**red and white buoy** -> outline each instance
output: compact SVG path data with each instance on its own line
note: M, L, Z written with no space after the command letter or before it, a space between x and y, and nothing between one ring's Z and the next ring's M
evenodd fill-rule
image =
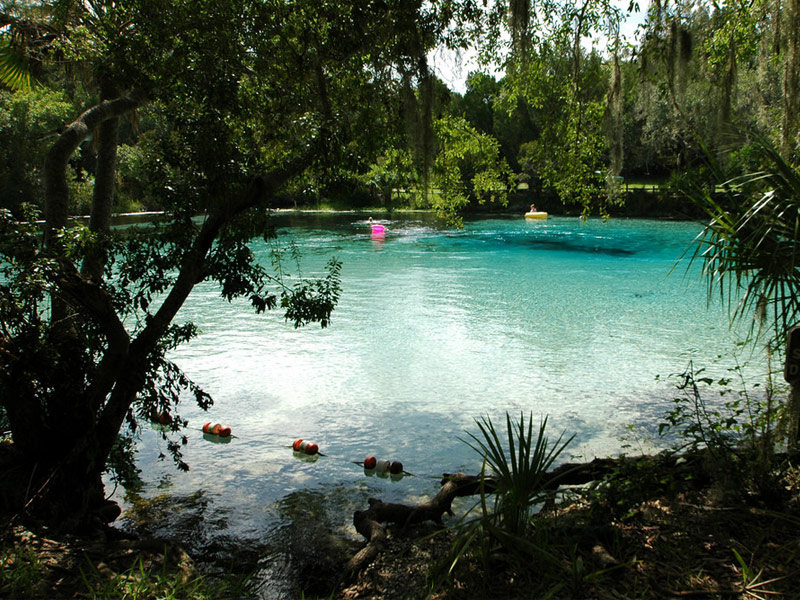
M391 461L384 459L377 459L373 456L367 456L363 462L363 466L366 471L375 471L380 474L389 473L393 475L401 475L404 471L403 464L399 461Z
M173 430L173 418L168 412L163 412L152 415L150 422L153 429L162 432L167 432Z
M219 424L213 424L209 422L204 424L202 428L203 433L210 435L218 436L222 438L227 438L231 436L232 432L230 427Z
M315 455L319 453L319 447L315 442L302 439L297 439L293 442L292 447L294 451L311 456Z

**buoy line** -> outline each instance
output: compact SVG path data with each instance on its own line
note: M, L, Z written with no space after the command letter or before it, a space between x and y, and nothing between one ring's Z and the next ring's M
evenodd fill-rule
M214 443L230 443L232 439L239 439L253 443L259 443L292 450L295 457L307 462L315 462L320 457L338 460L357 465L363 468L365 475L369 476L376 475L382 478L390 477L394 480L398 480L405 476L436 480L442 477L438 475L418 475L405 470L403 463L398 460L378 459L374 456L367 456L363 461L357 461L342 457L322 453L317 443L301 438L296 438L291 445L271 444L264 439L244 438L233 434L231 427L217 423L207 422L200 428L187 427L189 430L202 432L204 440ZM154 428L162 430L172 425L171 419L160 416L151 422Z

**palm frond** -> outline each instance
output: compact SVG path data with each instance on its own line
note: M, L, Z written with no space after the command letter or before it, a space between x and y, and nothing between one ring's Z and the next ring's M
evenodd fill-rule
M13 90L28 90L35 82L35 71L53 51L55 42L64 32L70 19L77 21L80 14L86 12L82 3L78 0L52 0L52 2L30 2L9 0L0 11L0 82Z
M526 419L522 413L518 422L513 422L507 412L506 417L506 428L507 448L502 444L500 435L489 417L475 419L481 436L469 433L472 440L465 442L483 457L485 462L494 473L497 485L496 510L506 527L516 532L521 531L527 524L529 513L533 506L543 501L549 484L548 471L561 453L575 436L563 441L563 432L552 446L545 434L547 418L542 420L537 435L534 435L532 414Z
M800 172L785 160L766 140L756 139L755 143L764 167L759 171L722 182L721 191L685 189L684 193L703 209L710 220L695 242L695 250L689 259L689 265L700 260L706 278L710 297L718 293L728 307L733 323L751 317L751 334L760 329L771 331L772 341L779 345L783 343L786 330L800 319L800 267L797 242L800 238ZM759 322L766 316L767 323Z
M471 508L453 528L457 534L450 555L450 572L464 555L478 547L479 556L486 560L500 547L521 560L541 560L558 566L558 562L547 550L546 543L530 537L532 513L551 495L555 479L547 473L574 436L564 440L563 432L552 446L545 434L547 418L541 421L538 431L533 430L533 416L521 414L518 421L513 421L507 412L505 435L498 432L490 417L475 419L480 434L468 433L470 439L463 440L483 458L480 479L480 501ZM489 507L489 495L486 490L487 470L491 470L494 493L494 505ZM479 507L481 513L473 517L472 513Z
M31 73L26 56L23 51L13 45L8 36L4 36L0 38L0 82L12 90L26 90L30 89L32 81Z

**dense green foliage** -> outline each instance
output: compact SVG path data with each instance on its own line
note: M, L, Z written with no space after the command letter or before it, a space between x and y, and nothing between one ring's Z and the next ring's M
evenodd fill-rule
M325 150L284 190L282 205L346 204L401 206L412 200L450 215L482 200L465 172L460 191L450 192L451 176L443 178L441 164L452 163L452 128L433 127L433 122L454 123L462 117L464 125L495 139L501 156L492 148L486 158L494 163L488 175L513 192L519 182L562 203L607 212L622 199L613 185L620 174L627 180L681 180L689 173L704 174L702 143L726 147L725 163L742 174L757 165L750 149L750 132L796 148L797 126L781 121L792 103L793 33L777 2L765 0L754 4L659 2L653 5L635 40L619 37L622 13L600 0L584 4L557 3L536 14L524 3L445 3L416 22L414 10L404 9L389 14L405 28L382 58L369 56L369 69L361 69L341 51L393 36L370 10L342 8L341 27L308 30L309 8L260 10L246 4L198 11L196 24L176 43L158 37L190 16L191 9L179 6L159 14L150 28L109 44L104 38L113 27L136 15L152 16L147 4L106 7L89 19L74 10L50 24L53 52L79 63L83 76L70 80L64 100L83 106L99 81L121 76L119 90L143 80L158 84L158 101L142 105L131 122L121 124L115 199L118 210L170 208L164 193L165 181L183 203L191 192L174 185L186 179L225 189L221 174L243 177L259 168L254 165L317 133L325 119ZM18 207L21 200L44 202L35 179L48 138L29 133L56 129L41 119L49 108L38 104L39 119L12 118L3 126L10 138L28 141L25 151L9 150L1 159L12 181L4 182L6 208ZM498 80L479 71L469 76L464 93L451 92L431 73L421 49L436 41L460 48L479 41L480 57L505 68L506 76ZM74 212L88 211L97 146L85 142L69 165ZM281 41L267 52L286 52L284 62L264 61L264 40ZM315 95L320 82L324 83L316 114L295 111ZM214 37L217 62L205 64L203 36ZM20 100L7 93L1 99L5 111L19 113ZM602 33L608 41L608 49L588 41ZM238 14L239 26L221 22L225 14ZM238 37L252 45L249 54L234 42ZM36 72L53 79L46 62ZM502 163L507 163L515 179L509 182ZM730 137L731 125L748 134ZM40 43L28 63L43 55ZM438 156L440 176L430 173ZM297 85L285 85L301 72Z
M727 179L727 172L713 156L709 156L708 170L720 184L712 187L688 180L681 185L683 192L705 211L708 221L697 242L691 261L702 263L710 295L718 295L728 305L732 320L749 321L752 337L764 345L771 356L783 357L790 328L797 324L800 313L800 268L797 257L797 242L800 237L800 170L791 164L765 139L756 138L750 150L751 159L761 165L758 171ZM783 432L788 438L790 446L795 446L800 438L800 397L794 384L790 400L786 404Z
M16 91L0 90L0 165L0 207L11 209L20 207L23 202L34 202L42 206L43 200L40 180L47 144L51 142L57 128L67 121L76 108L63 91L38 88L32 90Z
M179 400L186 394L206 408L212 401L166 359L168 351L195 335L194 325L172 322L189 293L201 280L217 281L225 300L248 300L258 313L281 307L291 324L328 323L339 294L339 263L334 260L319 281L303 281L257 263L247 243L255 236L271 237L267 210L287 203L313 205L319 202L429 206L454 224L464 210L487 202L546 202L605 214L623 199L619 178L657 177L706 191L711 203L721 203L714 191L720 172L731 176L772 166L786 180L747 184L766 200L754 205L748 190L738 213L725 203L707 242L726 251L738 234L757 223L761 242L755 266L738 255L739 271L719 262L724 277L749 277L768 251L793 257L794 230L776 227L793 208L797 133L798 53L797 2L790 1L784 21L779 3L653 3L636 44L627 45L619 33L621 12L608 2L510 2L374 0L345 2L264 0L94 1L4 3L0 22L0 190L2 194L0 316L0 398L20 457L18 477L36 472L43 500L83 480L85 492L56 507L81 517L98 504L100 474L112 457L126 480L133 474L124 452L143 419L163 418L171 423L169 450L182 469ZM463 95L452 93L433 74L427 60L435 47L461 51L475 45L483 63L503 66L503 79L472 73ZM746 302L774 302L774 319L785 327L795 308L793 262L787 276L751 278ZM131 209L163 210L163 219L151 229L119 236L111 229L111 213ZM780 156L762 152L761 137L781 148ZM90 214L88 227L71 225L70 215ZM786 202L765 210L787 185ZM704 147L719 148L711 168ZM608 48L587 42L602 32ZM42 217L44 236L30 223Z
M67 88L65 97L22 89L3 96L10 113L25 115L41 104L35 126L55 128L22 156L3 155L20 163L19 172L43 190L23 199L41 203L42 214L21 203L2 213L0 308L0 399L13 436L15 457L3 468L32 483L33 499L22 489L5 489L0 502L5 510L27 509L66 526L115 516L104 511L100 474L111 463L124 483L134 475L125 453L143 420L167 421L168 448L179 468L189 468L181 459L183 421L178 403L186 395L206 409L212 400L167 359L167 352L196 335L193 324L172 322L189 293L202 280L216 280L225 300L247 299L257 313L280 307L294 327L317 321L326 327L339 296L339 262L331 260L326 276L306 281L257 262L247 243L255 236L272 237L267 211L285 190L312 181L322 187L338 187L368 166L395 125L380 116L399 88L391 73L401 64L407 86L426 80L425 52L444 36L451 16L438 14L438 6L399 2L354 3L217 1L163 3L140 0L111 3L59 1L52 5L12 5L2 16L4 42L34 64L41 85ZM117 234L110 226L115 197L124 204L163 209L163 218L151 227ZM88 227L69 224L78 199L92 213ZM33 135L24 118L8 119L14 134ZM35 222L44 219L44 238Z
M800 228L800 174L765 140L755 140L750 155L762 165L761 170L727 180L713 161L709 167L722 182L722 189L694 185L685 187L685 193L693 197L709 216L709 222L698 244L693 260L701 261L708 278L709 294L719 293L730 306L734 318L744 318L765 331L769 338L765 340L777 350L784 346L787 329L800 319L798 293L800 286L796 245Z

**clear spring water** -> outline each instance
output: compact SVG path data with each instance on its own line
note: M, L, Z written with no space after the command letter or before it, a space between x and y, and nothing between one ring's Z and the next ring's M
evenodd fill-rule
M468 221L462 231L443 228L425 214L382 220L389 229L384 239L372 239L364 216L349 214L279 215L283 240L292 239L302 253L302 276L318 276L332 255L342 260L342 296L328 329L313 325L296 330L277 313L255 316L246 302L225 303L213 284L200 285L178 317L196 322L202 333L173 355L173 360L217 401L208 414L187 405L181 414L190 419L189 443L184 454L192 469L185 474L155 458L164 445L154 430L143 433L138 460L151 498L162 492L201 499L205 527L182 530L178 508L164 513L159 533L185 536L207 547L226 539L275 540L275 554L261 562L273 594L292 572L277 540L305 522L319 522L340 535L357 537L350 524L353 510L365 508L369 495L392 501L414 501L434 495L442 472L478 472L481 460L462 440L467 431L478 432L473 420L485 414L501 425L506 411L549 417L548 430L553 438L562 431L575 436L566 457L585 459L619 453L627 424L638 424L643 435L652 435L676 391L666 376L683 371L690 359L699 367L732 350L732 335L723 309L707 304L705 284L696 268L687 275L685 264L670 272L700 229L695 223L637 220L588 220L552 217L546 221L503 218ZM368 476L354 463L369 455L402 461L410 475L399 481ZM206 420L230 425L236 437L228 444L208 443L198 430ZM311 463L296 459L288 447L296 437L314 440L326 455ZM268 263L269 249L261 241L253 248ZM297 271L288 260L284 266L294 275Z

